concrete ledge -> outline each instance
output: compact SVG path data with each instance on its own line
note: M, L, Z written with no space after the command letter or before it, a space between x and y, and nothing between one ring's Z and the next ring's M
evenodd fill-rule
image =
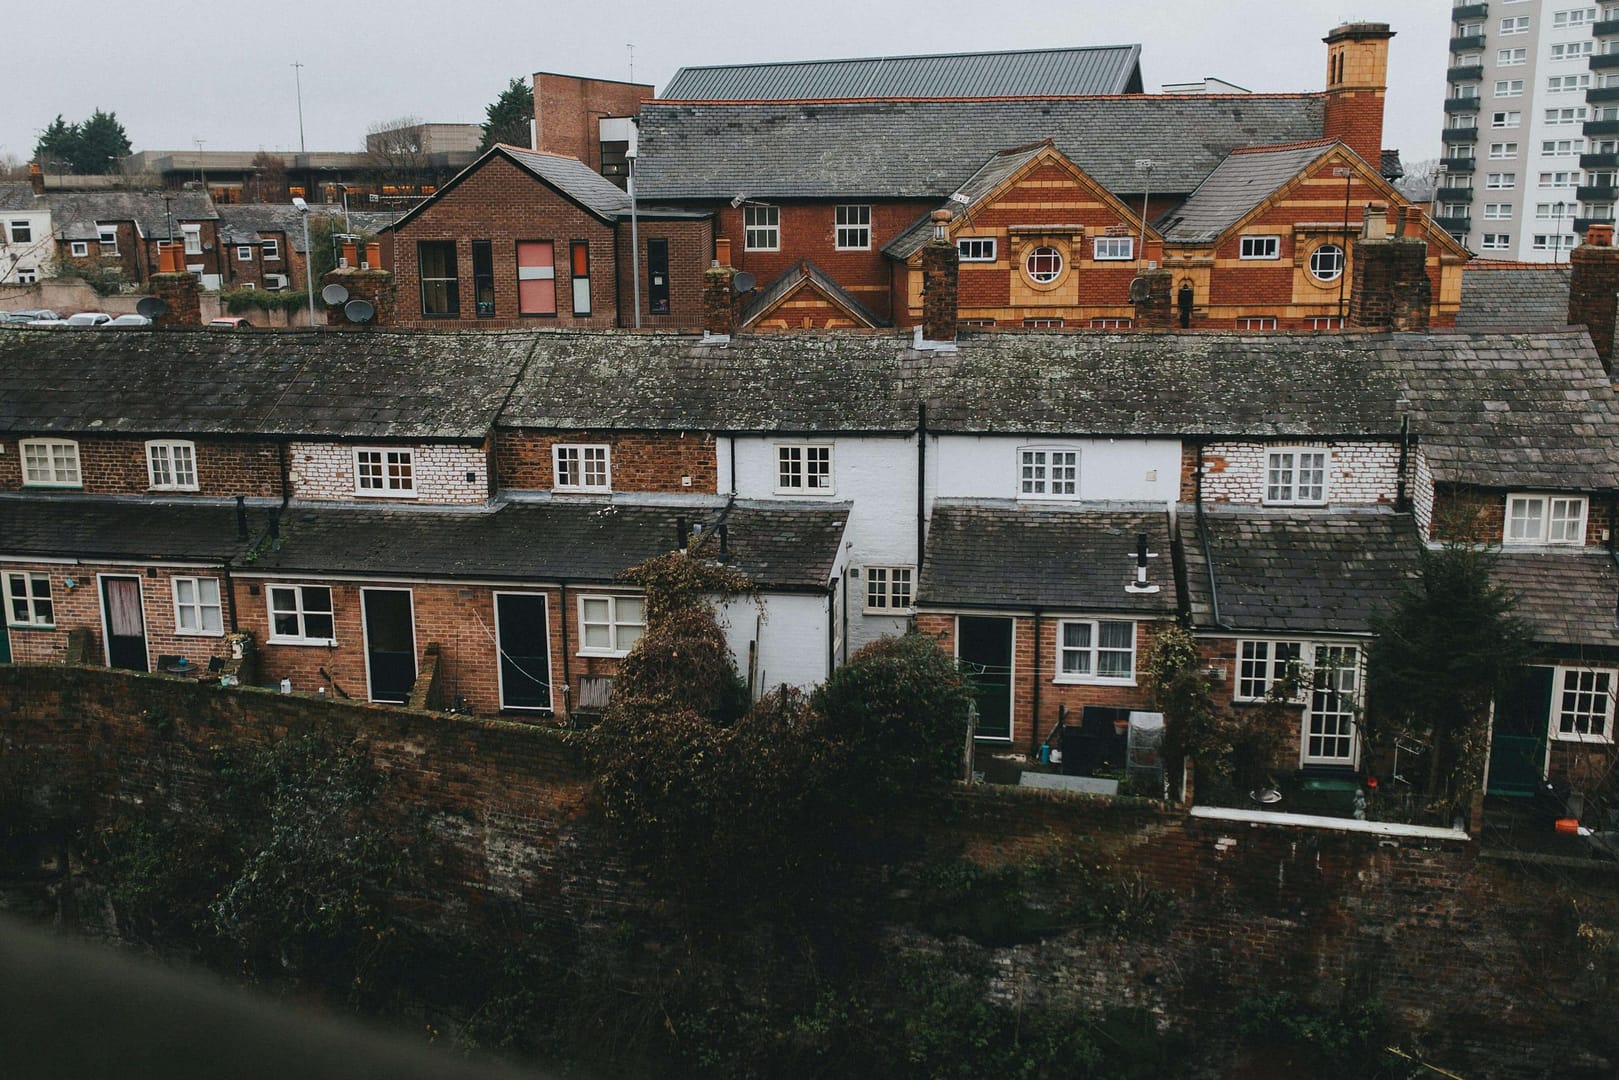
M1251 824L1316 828L1393 837L1456 841L1470 841L1471 837L1463 830L1385 822L1375 822L1324 816L1199 806L1190 810L1190 817Z

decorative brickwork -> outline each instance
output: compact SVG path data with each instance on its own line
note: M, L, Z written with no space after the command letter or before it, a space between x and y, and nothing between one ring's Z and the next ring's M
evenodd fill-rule
M1385 23L1352 23L1338 26L1323 40L1328 46L1328 67L1323 122L1323 137L1344 142L1363 159L1375 167L1380 163L1389 41L1395 35Z
M482 504L490 495L486 454L481 447L460 445L380 443L359 445L351 444L294 442L290 448L289 480L295 499L351 501L358 498L436 503ZM375 448L383 450L410 449L414 491L400 493L386 486L361 493L356 477L355 450Z
M1306 440L1298 443L1213 442L1203 448L1204 481L1202 494L1207 502L1260 505L1266 496L1268 451L1285 446L1315 447L1327 450L1326 502L1330 505L1394 504L1398 491L1399 445L1392 442L1317 443ZM1183 471L1182 501L1195 500L1195 478Z

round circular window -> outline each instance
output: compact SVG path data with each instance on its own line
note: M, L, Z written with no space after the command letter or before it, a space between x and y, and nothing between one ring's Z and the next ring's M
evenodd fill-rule
M1028 277L1035 283L1043 284L1055 281L1061 274L1063 267L1063 255L1056 249L1047 245L1032 249L1026 258L1025 267Z
M1314 250L1310 257L1309 269L1313 277L1322 282L1330 282L1338 279L1344 271L1344 249L1336 244L1324 244Z

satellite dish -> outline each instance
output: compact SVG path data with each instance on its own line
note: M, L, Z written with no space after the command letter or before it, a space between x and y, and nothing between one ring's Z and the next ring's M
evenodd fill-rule
M168 308L166 301L158 297L144 297L137 302L136 309L137 313L145 317L154 319L161 316L167 312Z
M322 289L321 295L322 299L326 304L334 306L342 304L349 299L349 292L343 285L333 283L326 286Z
M363 299L356 299L348 302L344 307L344 315L351 323L362 324L368 322L375 316L376 312L375 306L370 302Z
M738 293L745 293L754 289L756 285L756 278L753 273L742 271L735 274L733 278L733 289Z
M1139 277L1132 279L1129 288L1129 298L1132 303L1144 303L1150 299L1150 286L1146 279Z

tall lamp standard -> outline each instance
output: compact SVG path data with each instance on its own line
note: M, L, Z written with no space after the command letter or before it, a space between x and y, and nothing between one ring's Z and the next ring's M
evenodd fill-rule
M1142 208L1140 223L1140 249L1137 253L1137 264L1138 268L1144 264L1146 256L1146 249L1145 240L1148 205L1150 193L1152 170L1157 167L1158 163L1152 159L1141 158L1134 161L1134 167L1145 172Z
M312 329L316 327L315 303L313 285L313 251L310 237L309 222L309 207L305 199L295 196L291 202L303 219L303 228L305 243L305 270L309 309L310 325Z

